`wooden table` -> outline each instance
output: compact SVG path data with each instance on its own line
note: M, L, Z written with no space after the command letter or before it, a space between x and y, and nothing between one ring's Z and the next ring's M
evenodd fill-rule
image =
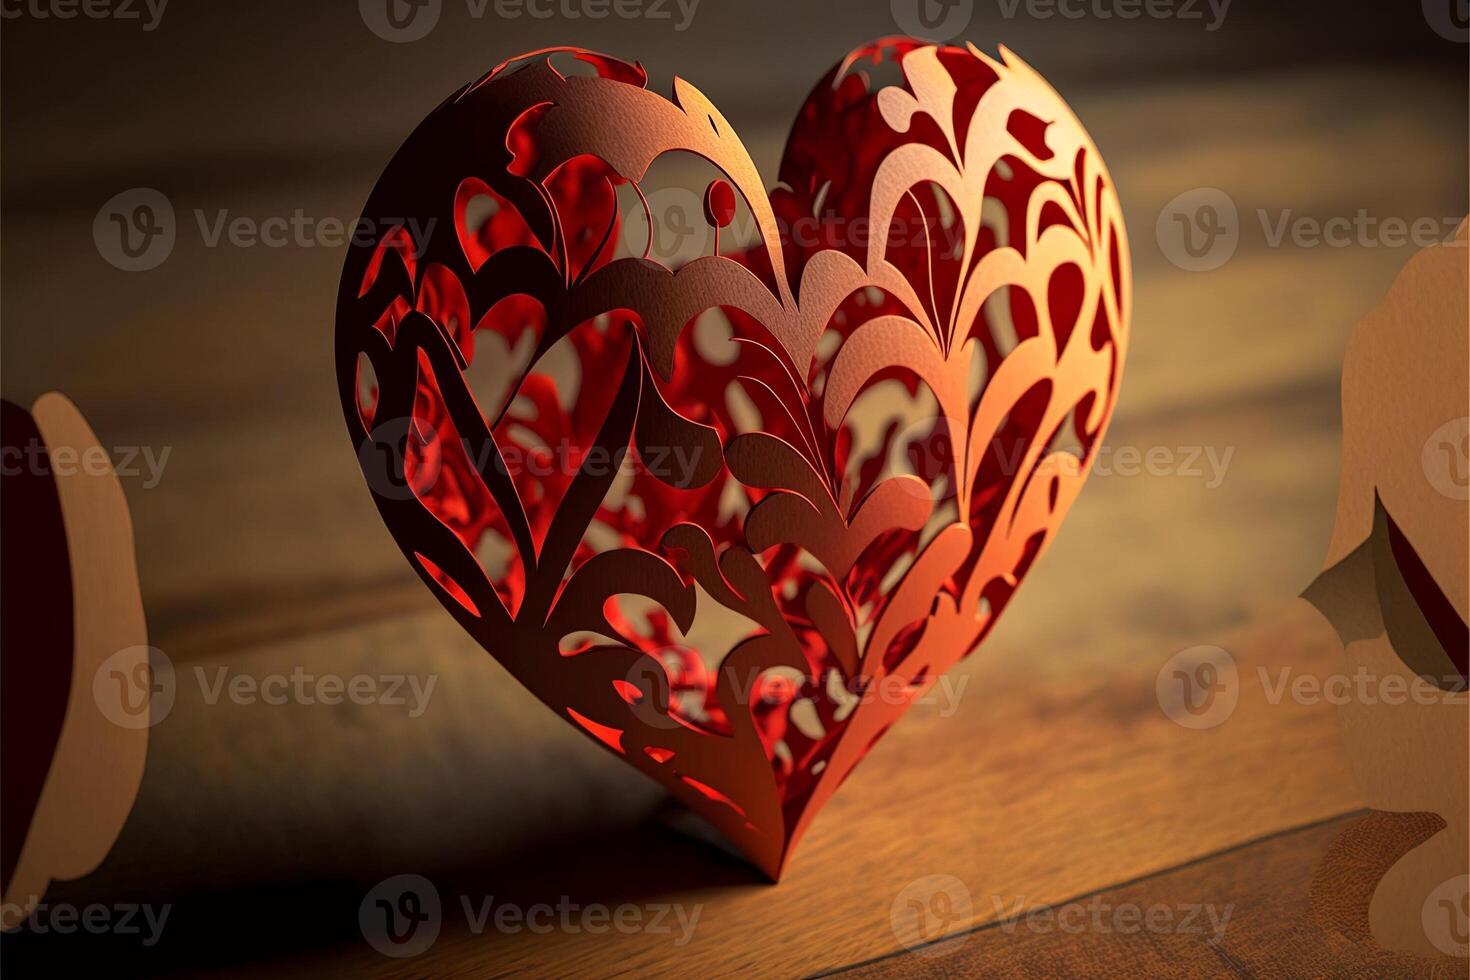
M1363 66L1080 92L1074 100L1116 175L1133 239L1137 284L1133 343L1110 445L1233 454L1218 482L1210 472L1096 476L984 650L955 671L956 710L917 707L866 760L808 832L784 882L772 887L717 849L669 828L658 792L539 707L461 633L412 577L371 508L339 421L330 369L331 307L341 256L336 250L212 250L184 234L167 266L145 277L101 267L87 234L99 189L7 214L7 397L23 399L51 386L70 393L108 444L173 447L158 487L128 481L151 633L183 678L172 715L156 729L141 799L111 858L91 879L56 887L53 900L170 901L172 921L157 947L9 936L5 955L58 960L101 952L114 970L380 976L623 975L1042 975L1083 973L1450 975L1323 930L1311 916L1310 883L1334 837L1364 815L1341 756L1333 707L1270 701L1261 680L1338 670L1341 649L1327 624L1296 597L1319 569L1331 525L1338 456L1337 369L1351 325L1382 296L1408 249L1268 247L1255 211L1452 217L1465 212L1464 86L1429 72ZM352 216L387 149L247 179L181 182L176 208L230 206L246 212ZM297 671L339 674L409 672L437 683L421 716L382 707L208 703L196 679ZM474 932L456 898L701 909L691 942L645 932ZM1236 198L1245 228L1236 258L1214 273L1187 274L1167 262L1154 244L1154 220L1168 199L1195 186L1219 186ZM362 942L358 905L378 880L408 871L432 878L446 907L438 942L417 959L386 959ZM1234 907L1220 943L1192 933L1045 932L1002 921L1016 911L1094 901L1110 904ZM1191 731L1165 717L1154 684L1171 655L1199 644L1225 647L1239 666L1239 705L1219 727ZM960 882L970 911L946 917L933 945L910 951L893 909L933 899L935 874ZM785 124L759 117L748 142L769 171ZM69 289L65 268L86 269L88 290Z

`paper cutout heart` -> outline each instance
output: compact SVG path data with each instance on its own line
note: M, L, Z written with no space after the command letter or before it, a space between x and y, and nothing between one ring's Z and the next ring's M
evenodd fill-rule
M943 672L982 641L1077 495L1113 407L1125 350L1131 276L1121 214L1104 162L1063 100L1019 58L890 38L853 52L818 85L800 112L770 196L727 119L689 83L675 79L673 102L646 89L643 68L582 50L551 49L505 63L445 101L406 140L374 189L345 267L337 308L337 373L346 421L384 522L423 579L466 630L541 700L704 816L774 879L810 820L877 739ZM656 217L645 184L656 160L694 160L713 174L674 192L690 204ZM670 230L702 234L707 253L670 267L653 259L654 241ZM755 233L741 249L722 248L743 224Z

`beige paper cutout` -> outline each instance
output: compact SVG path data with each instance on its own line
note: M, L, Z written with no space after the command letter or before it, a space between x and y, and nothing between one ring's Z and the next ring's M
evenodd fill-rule
M1342 389L1344 440L1340 496L1326 570L1304 595L1331 620L1344 644L1348 678L1368 677L1370 697L1354 696L1341 706L1340 717L1347 758L1369 806L1380 811L1436 813L1446 826L1392 865L1374 890L1367 915L1378 945L1427 957L1467 956L1470 928L1470 707L1467 703L1463 645L1470 598L1466 552L1470 540L1470 355L1466 226L1462 224L1454 241L1426 248L1411 259L1379 306L1359 323L1345 354Z
M12 879L3 898L5 929L18 927L54 881L75 879L93 871L109 853L131 810L144 772L148 737L147 699L125 727L110 720L94 693L94 683L103 666L126 675L148 668L147 634L136 567L131 519L122 488L109 462L102 472L94 462L106 457L93 432L74 404L59 393L48 393L35 402L31 413L53 460L58 449L73 448L76 460L91 460L94 464L51 467L64 520L71 573L74 620L73 669L65 716L52 760Z

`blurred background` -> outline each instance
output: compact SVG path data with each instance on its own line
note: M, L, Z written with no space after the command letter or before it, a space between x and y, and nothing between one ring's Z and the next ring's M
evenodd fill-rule
M790 120L812 85L850 49L875 37L927 28L907 0L668 0L631 19L571 1L532 7L431 0L404 29L391 27L377 1L114 4L108 16L56 16L64 5L7 2L0 38L2 392L22 405L55 388L71 397L113 451L132 510L150 637L179 675L177 700L153 733L149 766L134 816L104 868L62 895L202 896L203 908L275 907L279 885L371 881L398 870L512 866L526 847L558 845L535 869L585 865L594 850L567 842L642 832L658 794L534 703L437 608L381 525L343 430L332 363L333 307L344 252L335 223L350 223L398 143L443 97L507 57L555 44L582 45L642 63L663 93L676 73L696 84L733 122L763 173L773 176ZM1135 8L1126 3L959 0L940 30L992 52L1001 43L1023 56L1069 100L1111 167L1131 236L1136 290L1129 363L1102 467L984 650L962 666L983 690L1023 699L1052 684L1026 717L1102 703L1091 736L1132 729L1131 711L1152 711L1153 675L1175 650L1223 638L1266 606L1296 596L1321 568L1335 507L1339 450L1338 377L1346 338L1418 247L1449 238L1467 209L1467 52L1463 3L1187 2ZM959 719L912 718L880 748L816 824L795 874L816 869L898 762L933 754L933 731L1005 750L995 706L973 692ZM216 679L293 672L436 677L426 708L209 702ZM236 963L353 931L355 899L327 921L310 914L304 889L271 937L215 948L206 955ZM124 255L108 210L146 200L163 200L164 250ZM660 844L666 874L745 881L738 869L707 870L698 851ZM1327 816L1352 806L1351 790L1299 801L1276 772L1293 820ZM241 217L249 228L287 228L281 245L214 234ZM876 952L859 944L826 957L832 967ZM1168 450L1156 466L1126 461L1151 449Z

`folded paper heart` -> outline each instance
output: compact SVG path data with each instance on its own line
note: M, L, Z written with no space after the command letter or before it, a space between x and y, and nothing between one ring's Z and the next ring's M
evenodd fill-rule
M546 50L503 64L446 100L407 138L371 194L345 267L337 305L336 370L346 421L383 520L425 583L470 634L543 702L701 814L774 880L814 815L886 730L990 630L1078 494L1114 405L1126 344L1131 275L1122 218L1111 179L1086 133L1060 97L1017 57L889 38L853 52L820 82L799 113L771 194L725 116L688 82L675 79L672 100L648 90L642 67L577 49Z

